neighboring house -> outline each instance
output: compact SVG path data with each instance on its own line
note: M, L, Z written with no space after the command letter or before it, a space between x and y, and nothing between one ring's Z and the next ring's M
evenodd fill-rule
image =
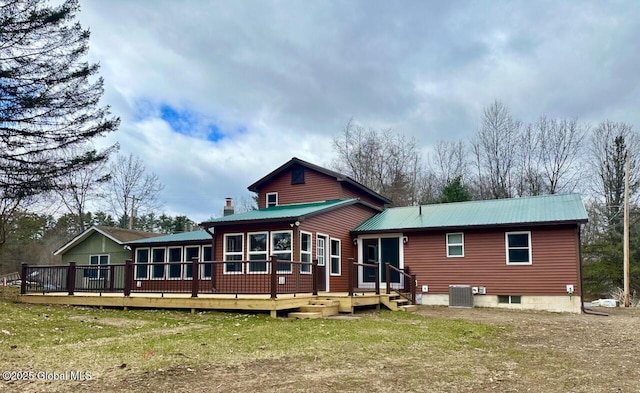
M131 253L129 249L125 248L125 243L135 240L148 238L159 236L159 234L133 230L104 226L92 226L55 251L53 255L61 255L62 263L67 264L70 262L75 262L79 265L94 265L123 264L125 260L131 258Z

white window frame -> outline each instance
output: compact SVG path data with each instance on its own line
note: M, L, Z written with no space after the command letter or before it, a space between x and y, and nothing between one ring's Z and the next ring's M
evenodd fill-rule
M267 208L271 207L278 206L278 192L268 192L270 193L266 193L265 200L265 207ZM269 201L269 197L271 196L274 195L275 197L275 204L270 205Z
M150 250L150 257L149 255L150 262L149 266L151 266L151 270L149 274L151 280L165 280L167 275L167 268L166 263L168 254L166 247L152 247ZM164 259L162 262L158 261L154 261L154 250L163 250L164 254ZM162 277L154 277L154 267L161 265L163 269L163 273Z
M135 252L135 268L136 266L134 277L135 280L149 280L151 273L151 251L149 247L145 247L143 248L137 248ZM142 263L138 261L138 251L147 250L147 262L142 262ZM138 276L138 268L143 267L143 263L146 268L146 274L143 278Z
M511 232L505 232L505 238L506 260L507 265L517 266L528 265L532 265L532 246L531 231L513 231ZM528 235L528 246L526 248L528 251L528 256L529 262L511 262L509 256L509 251L512 249L516 250L521 249L519 250L525 249L525 247L513 247L509 247L509 235L521 235L524 234Z
M264 261L269 261L269 254L270 236L268 231L262 231L258 232L248 232L247 235L246 248L247 246L247 274L269 274L269 266L268 262L265 262L265 271L256 270L252 270L251 266L251 255L265 255ZM266 235L266 251L250 251L251 242L250 237L253 235Z
M277 254L290 254L290 258L289 261L293 261L293 230L282 230L280 231L272 231L270 234L270 243L271 255L279 256ZM289 234L290 240L289 246L290 244L290 250L286 251L275 251L276 247L274 245L274 240L275 236L279 234L284 234L282 233ZM277 274L292 274L292 264L289 264L289 270L277 270Z
M462 232L455 232L453 233L446 233L445 238L446 236L446 247L447 257L450 258L460 258L464 257L464 233ZM451 235L460 235L461 237L461 242L459 243L451 243L449 237ZM450 253L450 247L461 247L462 251L461 255L457 255L453 254Z
M341 240L339 239L333 238L329 238L329 267L330 275L333 276L340 276L341 274ZM333 272L333 262L334 258L337 258L338 262L338 272L336 273ZM332 242L337 242L338 244L338 254L333 254L332 251L333 246Z
M316 257L318 261L318 266L326 266L327 244L329 240L330 239L328 235L317 233L316 236ZM318 240L323 237L324 243L322 248L318 247ZM324 253L320 254L320 250L324 251L322 252Z
M92 254L89 258L89 264L94 265L98 267L96 276L95 278L91 277L86 277L90 280L100 280L104 279L108 277L108 269L106 270L100 268L105 265L108 266L110 263L110 258L109 254ZM102 257L106 257L107 262L104 264L100 263ZM95 264L91 262L93 257L97 258L97 263Z
M187 256L187 249L194 249L198 250L198 260L201 261L201 255L202 249L201 251L202 246L184 246L183 253L183 261L185 262L192 263L192 260L188 259ZM190 278L187 274L188 266L191 266L189 265L182 265L184 266L183 271L183 279L187 280L191 280L193 277L193 272L192 270L192 275Z
M303 255L308 255L309 262L313 261L312 257L313 253L313 234L310 232L300 231L300 261L303 262ZM312 269L311 265L300 265L300 274L312 274ZM303 250L303 236L308 236L308 240L309 250Z
M183 271L183 264L185 256L184 252L184 248L181 246L168 246L166 252L166 259L167 263L166 272L166 276L167 280L182 280L184 272ZM174 249L180 249L180 256L179 261L169 261L170 257L170 250ZM178 265L180 269L179 276L171 276L171 270L172 264Z
M228 261L227 258L229 256L235 256L240 255L240 260L229 260L230 263L240 263L241 267L240 271L228 271L227 267L229 267L227 263L223 263L223 274L244 274L244 265L242 262L244 258L245 237L243 233L225 233L223 240L223 258L225 262ZM232 236L240 236L242 240L240 251L227 251L227 238Z
M201 248L200 260L204 262L210 262L214 259L213 250L213 246L211 245L203 245ZM206 274L206 264L204 264L200 266L200 278L203 279L211 279L212 275L211 274L207 275ZM204 260L205 256L205 249L207 248L211 249L211 261L206 261ZM215 265L211 263L210 265L212 270L215 268Z

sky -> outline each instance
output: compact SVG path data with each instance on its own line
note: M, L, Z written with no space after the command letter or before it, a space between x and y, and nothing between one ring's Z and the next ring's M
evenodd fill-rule
M140 156L149 172L155 172L165 187L160 196L167 214L186 215L197 222L221 215L225 197L248 200L251 193L245 188L294 156L322 166L330 166L335 157L331 139L340 133L350 119L366 128L391 129L417 140L427 158L431 147L441 140L469 140L479 127L483 109L498 99L516 118L529 123L541 116L576 119L594 125L606 119L629 123L640 132L640 1L406 1L248 1L80 0L79 22L91 31L89 61L99 62L105 88L103 101L122 120L119 130L96 142L101 145L120 143L120 154Z

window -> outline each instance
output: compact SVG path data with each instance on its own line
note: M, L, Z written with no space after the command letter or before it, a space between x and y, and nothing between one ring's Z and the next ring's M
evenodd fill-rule
M278 205L278 194L277 192L273 192L271 193L267 193L266 196L266 208L276 206Z
M305 173L304 171L304 167L300 166L296 166L292 168L291 173L291 185L302 184L306 183L305 182L305 178L304 177Z
M202 251L202 260L206 262L211 262L212 260L212 246L203 246ZM212 268L213 264L211 263L207 263L201 267L202 271L202 278L206 279L210 279L212 276Z
M318 236L317 241L316 251L317 253L318 266L325 266L325 257L326 237L322 236Z
M168 278L173 279L178 279L182 277L182 247L173 247L168 249L168 260L169 264L168 269Z
M248 246L247 253L249 261L266 261L268 258L268 251L267 247L268 243L268 232L261 232L259 233L248 233ZM267 273L267 262L249 262L248 267L248 273Z
M446 236L447 253L447 257L464 257L464 237L463 233L447 233Z
M292 261L292 231L277 231L271 233L271 254L275 256L280 260L288 261ZM292 267L290 263L278 263L277 270L278 273L292 273Z
M337 239L330 239L330 275L341 275L341 260L340 256L341 252L340 247L341 242Z
M224 234L224 261L243 261L244 238L244 234ZM224 274L241 274L243 271L243 267L241 262L237 263L224 263Z
M188 262L185 266L185 278L190 279L193 277L192 274L192 264L193 258L199 258L199 254L200 248L199 246L194 247L193 246L189 247L185 247L185 262Z
M136 261L135 259L136 266L136 270L135 277L137 280L144 279L149 279L149 265L148 267L149 259L149 249L136 249Z
M93 265L89 268L84 270L84 277L92 279L104 279L108 277L108 267L107 267L109 259L109 255L91 255L90 258L90 265Z
M154 264L152 271L152 277L150 278L157 279L163 279L165 276L165 264L164 266L165 258L165 248L156 248L152 250L152 264Z
M503 295L499 295L498 298L498 303L503 304L521 304L521 296Z
M311 233L304 232L300 232L301 237L300 238L301 243L300 250L300 258L301 262L308 263L312 262L311 258L312 254L312 237ZM311 264L303 264L300 268L301 273L311 273Z
M531 251L531 232L508 232L506 235L506 251L507 264L513 265L532 264Z

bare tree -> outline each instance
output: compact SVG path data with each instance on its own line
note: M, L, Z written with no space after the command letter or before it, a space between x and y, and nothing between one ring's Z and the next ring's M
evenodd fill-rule
M342 134L333 138L333 147L339 158L334 162L334 168L375 191L380 193L393 201L395 206L409 205L418 202L418 184L421 176L422 166L421 158L416 140L394 132L389 129L380 131L372 129L368 130L350 120L345 127Z
M106 197L114 214L120 221L121 227L127 227L133 206L140 215L151 211L158 210L162 205L158 198L161 191L164 187L160 182L157 174L153 173L147 173L145 166L139 158L131 154L128 156L118 155L117 160L110 165L110 180L106 186Z
M66 175L57 180L56 193L66 208L68 212L74 216L76 231L82 233L86 228L85 216L87 212L87 204L104 196L102 192L102 186L111 179L107 163L103 161L98 161ZM106 155L110 154L118 146L115 146L100 154Z
M572 192L577 184L579 171L576 167L582 148L582 144L588 127L580 125L576 119L549 119L542 115L534 126L536 130L538 142L540 162L545 178L548 194L555 194L561 192Z
M528 125L521 130L519 141L521 142L516 146L517 157L515 160L515 182L517 196L532 196L544 194L546 190L542 173L540 160L541 152L541 142L536 128L532 125Z
M513 118L506 107L497 100L483 111L482 125L477 132L472 142L472 151L475 156L475 162L478 172L478 182L487 184L482 189L482 195L491 198L506 198L514 196L514 186L513 182L514 172L517 160L518 146L520 142L522 123Z
M436 177L438 178L441 185L450 182L459 176L465 178L468 174L468 166L466 146L462 141L445 141L441 140L435 145L434 152L430 157L429 164Z

